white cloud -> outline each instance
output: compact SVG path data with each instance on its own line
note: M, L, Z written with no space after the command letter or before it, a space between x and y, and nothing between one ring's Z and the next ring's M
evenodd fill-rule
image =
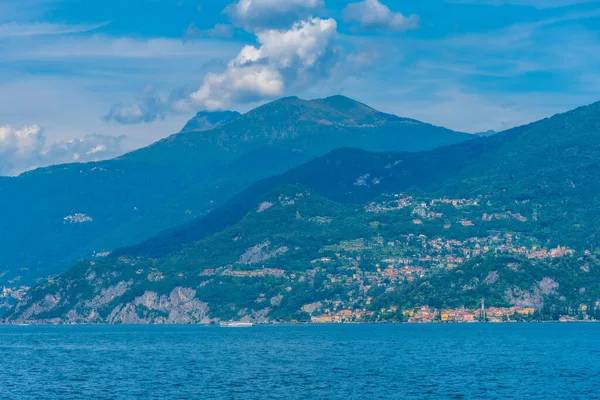
M168 105L163 102L159 96L155 93L151 87L146 87L138 99L138 103L129 105L117 104L113 105L109 111L104 117L105 122L114 121L123 124L151 123L158 119L164 119L165 115L168 110Z
M109 136L97 134L91 134L84 137L52 144L47 151L42 152L41 156L45 165L77 161L82 162L97 161L118 156L123 154L122 143L125 138L124 136Z
M376 0L365 0L363 1L349 4L343 11L343 17L348 22L356 22L364 29L370 29L392 31L400 31L413 30L418 28L420 23L419 17L415 15L411 15L407 17L400 13L394 13L385 5Z
M122 154L121 144L125 136L116 137L95 134L87 135L82 138L58 142L46 147L46 138L41 127L37 125L26 126L19 129L6 124L5 126L0 126L0 175L15 175L27 170L49 165L77 161L83 162L100 160L117 156Z
M314 66L327 50L330 42L335 36L337 32L337 25L334 19L323 20L318 18L314 18L308 21L297 23L289 31L268 30L258 33L257 37L261 47L257 49L250 45L252 55L255 59L249 61L258 61L262 59L268 59L276 64L281 68L290 68L298 61L300 66L305 68Z
M203 108L210 111L227 109L232 103L251 101L256 99L274 97L282 94L285 86L283 79L279 71L270 66L250 65L248 66L231 66L224 74L209 74L205 77L203 86L196 92L191 95L192 100Z
M0 153L4 155L12 155L20 157L39 152L43 146L43 137L41 127L37 125L26 126L21 129L16 129L9 125L4 126L0 126Z
M44 127L46 146L59 141L67 141L73 138L82 136L82 132L100 133L115 136L126 135L123 145L125 150L131 150L148 145L169 135L180 131L192 115L193 110L187 115L176 113L168 113L163 120L159 118L151 124L126 125L115 123L107 124L102 118L117 100L122 100L124 104L136 104L137 100L130 95L144 87L144 83L151 81L157 84L156 93L163 99L169 99L169 90L173 87L178 87L193 80L197 76L198 64L202 64L202 59L197 59L195 65L188 65L192 72L177 70L178 74L173 73L169 74L167 67L161 67L149 74L138 69L130 75L127 70L132 68L123 64L123 74L93 76L79 77L71 75L49 77L24 74L8 76L0 73L0 125L5 121L15 127L30 125L32 121ZM184 92L180 96L189 95L195 88L191 87L188 91ZM201 76L205 75L205 70L201 69Z
M337 36L337 25L334 19L312 19L294 24L292 28L286 31L269 29L257 33L258 47L248 45L243 48L235 59L230 62L225 72L207 74L201 87L189 97L194 103L207 110L224 109L237 102L246 102L279 96L284 93L287 84L296 81L305 75L318 70L319 64L331 51L332 40Z
M88 25L71 25L47 23L42 22L34 23L23 23L11 22L9 23L0 24L0 38L15 37L43 36L50 35L59 35L77 33L87 32L95 30L105 26L111 22L105 22L100 24Z
M240 0L226 7L225 11L236 25L241 26L250 31L260 27L287 26L292 22L307 16L312 12L320 7L324 4L323 0Z

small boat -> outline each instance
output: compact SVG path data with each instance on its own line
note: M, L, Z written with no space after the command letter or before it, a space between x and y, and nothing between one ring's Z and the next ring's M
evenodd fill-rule
M239 328L248 328L253 326L254 324L250 322L221 322L219 327Z

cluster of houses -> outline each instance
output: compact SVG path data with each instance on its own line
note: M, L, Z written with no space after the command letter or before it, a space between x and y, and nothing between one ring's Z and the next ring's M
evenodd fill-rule
M498 307L490 307L476 310L464 308L439 310L431 308L427 305L414 310L403 311L403 314L406 318L408 322L420 323L441 322L456 322L460 323L479 322L504 322L515 321L530 317L535 313L535 309L531 307L516 307L518 306L504 308Z
M311 322L318 324L368 322L387 322L430 323L471 323L484 322L495 323L525 321L530 321L535 315L536 309L532 307L491 307L475 309L464 308L450 309L438 309L425 305L414 309L406 310L400 310L395 306L384 308L375 312L364 309L350 309L331 307L321 310L316 307L310 311L321 311L311 316ZM588 314L587 305L583 304L579 306L579 315L564 315L559 318L559 322L594 321L593 317ZM596 304L596 308L600 308L600 300ZM403 316L398 319L398 315Z
M492 307L477 310L464 308L439 310L428 306L423 306L412 310L402 310L403 320L412 323L462 323L485 322L504 322L517 321L529 318L535 313L535 309L530 307L510 307L506 308ZM315 315L311 317L311 323L339 323L362 322L366 320L373 320L374 312L361 309L357 310L343 309L333 312L329 311L319 315ZM398 307L392 305L392 307L381 309L379 315L398 315ZM384 316L380 321L386 321Z
M64 224L70 223L68 224L76 224L81 223L92 222L93 220L91 217L83 213L76 213L76 214L66 216L62 219Z
M405 265L401 267L395 267L394 265L390 265L384 269L378 266L378 273L380 273L382 277L386 278L393 282L397 281L401 281L405 280L412 281L416 278L423 278L426 272L424 268L416 267Z
M561 246L551 249L544 249L535 240L510 233L495 233L487 236L466 238L465 240L430 238L422 234L418 235L412 234L403 235L392 241L384 241L381 237L359 243L345 244L340 245L335 255L341 262L351 262L353 252L368 250L381 254L377 266L384 270L388 267L397 267L408 266L429 269L433 268L442 269L451 269L475 257L486 254L496 254L517 255L537 260L569 256L575 254L574 250ZM318 263L323 261L332 262L331 256L312 261ZM401 257L394 255L402 253Z
M531 259L537 259L558 258L568 256L574 254L574 250L568 248L563 246L559 246L548 250L543 248L537 248L528 253L527 257Z
M388 199L378 202L371 202L364 207L367 212L376 213L401 210L409 207L413 207L413 213L426 218L438 218L443 215L437 215L434 210L432 215L430 208L440 205L448 205L452 206L456 209L461 209L465 207L478 206L482 203L484 197L472 198L467 199L463 198L459 199L439 198L428 200L420 199L416 199L412 196L405 196L402 194L387 195ZM488 205L490 205L488 200Z
M496 220L514 220L522 222L527 222L528 218L520 213L511 211L497 212L484 212L480 217L475 208L475 213L470 211L468 216L461 216L452 218L442 212L444 206L448 206L458 210L470 207L475 207L483 210L487 209L481 207L493 205L487 196L480 196L476 198L468 198L454 199L446 198L424 199L417 199L412 196L405 196L402 194L394 194L379 202L371 202L365 206L365 211L369 213L381 213L397 211L405 209L409 209L412 216L412 223L415 225L422 225L425 221L429 221L437 219L445 219L444 229L449 229L454 222L465 227L476 226L475 218L484 222L490 222ZM515 202L519 205L524 203Z
M488 253L499 254L519 255L534 259L558 258L573 255L575 250L562 246L550 249L542 248L535 240L510 233L495 233L487 236L473 237L463 240L435 238L431 239L424 235L404 235L394 242L387 243L396 246L401 245L408 250L414 250L407 259L411 263L423 264L427 266L444 268L445 267L451 268L474 257Z
M328 313L321 315L311 317L311 323L343 323L360 322L364 321L370 317L374 314L372 311L360 310L340 310L334 313Z
M19 301L23 299L29 289L29 287L25 286L20 286L22 287L11 288L7 287L3 287L1 291L0 292L0 299L12 299L19 300Z
M20 301L25 297L29 287L25 286L17 287L12 288L8 287L0 287L0 312L4 308L11 307L15 302Z
M324 307L315 314L311 312L314 322L347 322L374 318L362 307L369 307L371 303L369 292L376 288L387 292L395 289L403 283L425 278L429 272L435 269L452 269L478 255L486 253L503 253L539 257L559 257L575 254L565 246L546 250L540 254L540 245L531 243L518 235L509 233L499 233L484 237L476 237L463 240L435 238L431 239L424 235L409 234L398 237L392 241L387 241L380 237L344 242L330 248L334 253L312 260L310 269L303 272L290 273L283 270L269 268L247 271L240 271L212 269L205 270L201 275L213 275L220 274L239 277L254 277L275 276L293 280L314 282L318 274L320 284L325 290L341 286L346 288L347 298L343 301L334 301L330 306ZM444 322L466 322L479 320L479 313L475 310L462 309L450 310L431 310L423 309L408 311L404 319L413 322L425 322L432 321L436 318ZM488 308L487 317L489 321L514 320L516 316L533 313L532 308ZM364 251L370 251L373 255L365 265L363 255ZM398 310L387 310L386 313L396 313Z
M268 276L278 277L282 277L286 276L286 271L282 269L270 268L264 268L252 270L237 270L230 268L217 268L213 269L206 269L201 272L201 276L218 276L216 275L227 276L245 278L267 277Z

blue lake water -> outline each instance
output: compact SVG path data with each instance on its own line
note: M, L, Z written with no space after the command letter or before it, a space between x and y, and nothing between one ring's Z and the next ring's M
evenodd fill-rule
M600 399L600 324L483 324L461 325L405 325L262 326L242 329L194 326L108 326L0 327L0 399L355 399L395 398L586 399Z

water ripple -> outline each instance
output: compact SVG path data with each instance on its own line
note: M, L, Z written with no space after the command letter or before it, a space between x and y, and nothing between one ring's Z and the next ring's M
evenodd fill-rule
M239 330L214 327L179 326L0 327L0 399L197 399L201 398L222 399L406 399L474 399L599 399L598 378L600 374L600 324L532 324L478 325L437 325L265 326Z

